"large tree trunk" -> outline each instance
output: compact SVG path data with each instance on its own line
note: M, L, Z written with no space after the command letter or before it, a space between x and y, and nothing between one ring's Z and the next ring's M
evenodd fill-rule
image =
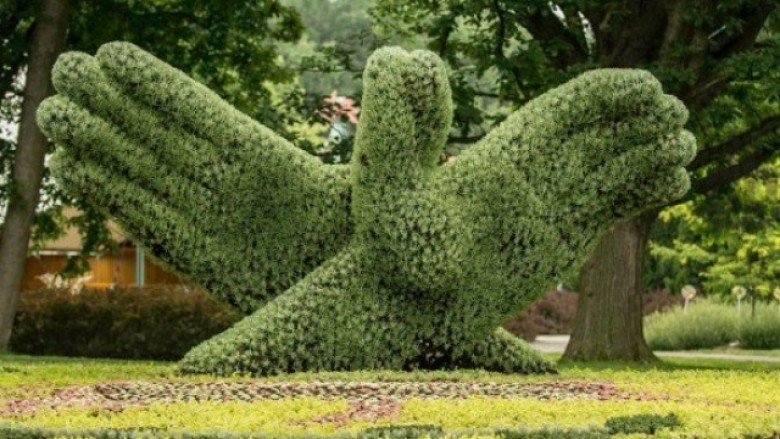
M649 237L649 229L657 214L657 210L617 224L610 232L604 235L581 270L579 302L572 337L564 355L564 359L579 361L597 361L612 360L638 362L655 360L653 353L648 347L643 336L642 283L643 268Z
M16 311L35 211L39 200L47 141L36 125L35 114L40 103L52 93L51 72L54 62L65 46L69 8L68 0L42 0L40 13L34 25L30 48L18 141L13 173L14 187L3 227L3 237L0 243L0 350L5 350L8 344Z

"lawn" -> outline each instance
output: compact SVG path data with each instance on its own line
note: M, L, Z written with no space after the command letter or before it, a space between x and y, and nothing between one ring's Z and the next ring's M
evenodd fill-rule
M679 426L661 429L652 437L745 438L772 438L780 434L780 363L762 363L668 359L654 366L630 367L613 364L561 365L559 375L526 376L497 374L474 371L438 372L379 372L296 374L262 379L213 379L207 376L177 377L173 363L75 359L5 355L0 356L0 423L7 428L41 427L47 429L89 430L112 429L118 435L140 428L152 432L150 437L165 437L171 432L226 432L272 436L336 435L367 436L377 426L421 426L432 435L483 437L512 436L500 429L587 429L591 432L569 437L606 437L608 419L621 416L676 414ZM644 434L618 435L612 437L649 437ZM393 437L408 437L396 430ZM564 437L562 432L543 437ZM77 435L47 437L84 437Z

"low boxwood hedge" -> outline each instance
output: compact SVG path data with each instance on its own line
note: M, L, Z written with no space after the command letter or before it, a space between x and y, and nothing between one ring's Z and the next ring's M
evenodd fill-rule
M0 424L0 437L7 439L186 439L273 439L281 438L290 439L387 439L448 438L471 438L486 437L506 439L607 439L616 434L642 433L652 435L662 428L674 429L680 425L679 419L673 413L665 417L656 415L642 415L611 418L607 420L604 427L565 429L546 428L541 430L513 429L490 429L447 431L435 425L410 425L388 426L369 428L357 433L337 433L329 435L313 434L303 434L282 436L262 434L237 434L225 432L207 432L203 433L171 432L159 429L50 429L28 427L15 424Z
M680 421L676 414L670 413L669 415L663 416L652 414L614 417L607 420L605 426L611 434L645 434L652 435L662 428L668 428L672 429L681 425Z

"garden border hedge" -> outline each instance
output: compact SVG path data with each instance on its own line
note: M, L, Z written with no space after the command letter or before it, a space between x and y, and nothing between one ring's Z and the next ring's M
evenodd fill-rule
M356 434L348 433L338 433L329 435L313 434L277 435L244 433L240 434L219 431L195 433L183 432L171 432L159 429L66 429L30 427L17 424L0 424L0 436L4 439L52 439L56 438L131 439L156 439L160 438L175 439L416 439L422 437L438 438L443 437L468 437L480 434L499 436L504 439L606 439L616 434L644 433L652 435L661 428L673 429L681 425L679 419L673 412L666 416L650 414L609 418L603 427L572 428L568 429L546 428L538 430L529 430L524 428L510 429L503 428L458 430L446 431L440 427L432 425L405 425L368 428Z

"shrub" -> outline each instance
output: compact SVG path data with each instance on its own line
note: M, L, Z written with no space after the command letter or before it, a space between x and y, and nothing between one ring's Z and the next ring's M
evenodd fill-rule
M649 315L656 312L661 312L684 304L684 299L679 295L673 294L667 290L656 290L654 291L646 292L643 296L643 311L644 315Z
M578 298L576 293L567 291L551 291L541 299L537 301L527 309L521 313L508 319L503 325L510 333L529 341L533 341L538 334L567 334L571 332L573 323L576 313Z
M780 306L774 305L767 306L757 306L755 318L745 317L741 318L739 333L739 340L742 346L751 349L773 349L780 348Z
M511 333L528 341L533 341L540 334L570 334L572 331L578 303L578 294L570 291L552 291L519 314L512 317L505 322L503 327ZM665 290L658 290L643 294L643 311L644 315L665 310L683 304L683 299L678 295L673 294Z
M687 312L681 307L675 308L664 312L652 314L645 319L645 337L651 349L656 350L683 350L707 348L711 348L727 344L738 339L738 316L734 307L703 300L689 304Z
M155 258L251 315L232 329L190 351L180 364L180 372L261 375L316 370L481 368L521 373L549 369L522 344L498 327L511 310L529 306L549 282L567 273L588 254L599 232L647 207L681 197L690 187L684 167L696 153L695 136L683 130L688 114L681 101L664 93L660 82L647 71L607 69L588 72L530 101L446 167L438 162L450 131L454 108L445 63L432 52L382 48L367 60L364 72L362 110L350 166L327 166L243 114L191 78L131 44L114 42L102 46L94 57L81 53L63 54L52 72L58 96L47 99L38 110L38 124L58 146L50 168L64 189L117 220Z
M74 296L66 290L39 289L22 293L10 345L14 352L40 355L53 355L139 359L177 360L192 347L231 326L238 320L239 315L199 291L185 292L177 288L156 288L148 289L86 290Z
M443 436L444 432L442 428L434 425L408 425L404 426L396 426L374 427L368 428L360 433L358 436L359 439L402 439L426 437L434 438Z
M39 428L29 427L16 424L0 424L0 436L4 439L161 439L335 439L370 439L471 438L530 439L607 439L611 436L605 428L527 430L523 429L488 429L447 433L437 426L391 426L367 429L357 433L341 432L327 435L313 434L270 435L261 433L253 434L237 434L226 432L208 432L204 433L188 432L170 432L163 429L126 429L104 428L86 430Z
M629 416L620 416L611 418L606 421L605 426L611 434L643 434L652 435L662 428L668 428L672 429L681 425L680 421L676 414L672 413L666 416L662 416L654 414L648 414Z

